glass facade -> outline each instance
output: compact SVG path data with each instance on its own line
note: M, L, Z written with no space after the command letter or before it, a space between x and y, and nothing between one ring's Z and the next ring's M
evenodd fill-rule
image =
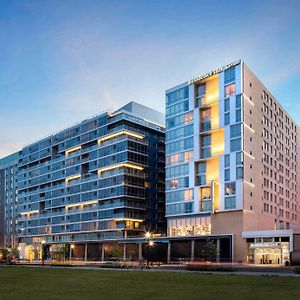
M238 64L216 74L197 79L168 90L166 94L166 215L168 219L168 224L179 224L174 221L185 216L189 219L186 226L191 226L196 228L202 224L210 226L206 221L201 220L207 216L222 211L239 209L237 197L242 197L241 189L243 174L242 152L243 148L243 119L242 104L243 100L241 83L239 74L241 66ZM168 228L168 234L174 235L177 231L182 236L184 231L188 235L196 230L191 230ZM199 231L202 235L204 231ZM188 156L188 160L184 159Z
M36 240L52 243L113 240L144 235L145 230L159 233L163 233L165 229L165 198L164 194L165 166L165 160L164 127L143 119L131 112L122 109L112 114L105 113L84 121L79 124L26 147L20 151L18 177L18 233L20 242L32 244Z
M166 94L166 168L166 215L188 214L193 212L193 189L189 189L189 163L193 158L193 120L194 118L193 111L190 111L189 104L189 86L184 87Z

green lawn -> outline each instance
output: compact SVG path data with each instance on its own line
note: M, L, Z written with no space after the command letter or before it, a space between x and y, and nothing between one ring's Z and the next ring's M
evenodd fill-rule
M0 267L0 299L70 299L74 300L79 299L85 300L89 299L122 300L128 299L132 300L137 299L180 299L184 300L193 299L216 299L229 300L240 299L271 300L281 299L285 300L292 299L300 299L300 278L253 276L221 275L208 275L192 273L163 273L143 271L111 271L33 268L19 267Z

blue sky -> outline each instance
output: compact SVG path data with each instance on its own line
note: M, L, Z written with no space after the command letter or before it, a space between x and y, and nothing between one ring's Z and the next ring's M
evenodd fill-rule
M296 120L300 125L300 1L262 1L232 1L228 0L210 1L177 1L173 0L147 1L113 1L72 0L56 1L22 1L0 0L0 157L20 149L22 146L106 109L114 109L132 100L137 101L164 112L164 93L166 89L206 72L240 58L243 59Z

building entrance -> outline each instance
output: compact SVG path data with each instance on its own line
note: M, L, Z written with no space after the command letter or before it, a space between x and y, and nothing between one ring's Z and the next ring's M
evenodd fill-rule
M248 251L247 262L255 264L283 265L287 262L289 262L289 241L282 241L278 239L274 238L257 238L252 242L248 243Z

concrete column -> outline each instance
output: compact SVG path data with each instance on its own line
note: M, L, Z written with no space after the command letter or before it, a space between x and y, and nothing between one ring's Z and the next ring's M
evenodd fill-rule
M171 243L169 240L168 244L167 253L167 263L169 264L171 261Z
M126 254L127 250L126 252L127 249L127 246L125 242L123 245L123 260L126 261L126 257L127 253Z
M139 257L139 260L142 260L143 259L142 246L144 244L140 243L139 244L139 251L138 249L139 253L138 251L139 255L138 253Z
M101 260L102 261L104 261L105 257L105 245L103 242L102 247Z
M194 256L195 244L195 240L192 240L191 243L191 261L194 261Z
M220 239L217 239L216 243L217 241L216 245L217 249L217 262L221 261L220 260Z
M87 255L88 245L89 244L85 243L85 248L84 257L84 261L87 261Z

